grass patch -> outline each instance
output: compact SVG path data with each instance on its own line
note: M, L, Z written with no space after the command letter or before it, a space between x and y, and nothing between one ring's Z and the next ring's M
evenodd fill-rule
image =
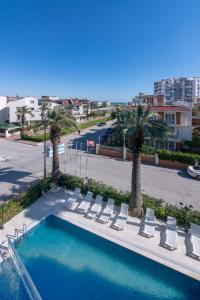
M50 189L52 181L51 178L46 178L48 179L43 179L38 183L27 189L27 191L23 192L18 196L16 198L10 199L7 203L6 201L3 207L3 213L4 223L7 222L16 215L22 211L27 207L33 203L42 195L42 191L47 191Z

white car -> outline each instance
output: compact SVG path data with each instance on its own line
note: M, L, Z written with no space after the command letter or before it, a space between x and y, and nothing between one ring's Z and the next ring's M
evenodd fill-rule
M188 166L187 171L188 174L193 177L197 179L198 180L200 180L200 166Z

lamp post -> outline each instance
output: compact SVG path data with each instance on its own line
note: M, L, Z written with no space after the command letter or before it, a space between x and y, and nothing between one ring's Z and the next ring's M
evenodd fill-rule
M188 221L188 217L189 213L193 208L193 206L191 205L187 205L183 206L185 205L181 202L179 202L179 205L184 209L186 213L185 223L186 233L188 230L188 223L187 225Z
M3 209L4 201L0 200L1 212L1 222L0 229L4 229L4 222L3 213Z
M125 161L126 157L126 143L125 145L126 141L126 135L127 129L123 129L123 161Z
M44 178L46 178L46 149L47 151L46 146L46 126L45 111L45 107L42 111L42 121L44 128Z

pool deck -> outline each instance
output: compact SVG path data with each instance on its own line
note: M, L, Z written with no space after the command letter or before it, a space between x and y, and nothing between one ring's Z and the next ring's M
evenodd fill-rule
M115 217L114 213L111 220L108 224L102 224L94 220L90 220L84 216L73 211L68 211L64 205L64 203L68 195L62 191L58 193L49 192L47 195L40 198L33 204L5 224L4 229L0 231L0 244L7 246L6 245L6 235L14 235L16 229L22 229L24 224L26 224L28 230L34 227L50 214L53 214L61 218L85 229L93 233L103 237L131 250L183 273L200 281L200 261L187 255L186 247L187 241L184 231L178 230L178 249L171 251L160 245L161 236L164 229L163 223L157 222L155 237L147 238L138 234L141 220L131 217L128 218L126 229L122 231L116 231L111 226ZM119 211L119 207L115 207L116 211Z

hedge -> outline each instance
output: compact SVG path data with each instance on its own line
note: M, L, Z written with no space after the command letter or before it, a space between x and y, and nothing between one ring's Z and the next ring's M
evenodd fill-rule
M106 118L102 118L88 121L88 122L81 124L80 125L80 129L85 129L91 127L95 125L99 122L103 122L111 120L110 119L110 117L104 117ZM44 134L40 134L32 136L26 134L22 134L24 135L21 135L21 139L30 141L39 142L43 142L44 140ZM71 128L66 128L62 130L61 135L66 135L75 132L75 130ZM47 133L46 136L46 140L50 140L50 133Z
M194 164L197 159L200 163L200 155L195 154L191 153L180 152L165 150L157 150L152 147L150 147L146 145L144 145L142 149L142 152L145 154L151 155L155 155L155 153L158 153L159 158L165 160L170 160L184 163L189 164Z
M130 204L130 192L123 192L105 184L91 180L92 181L87 182L82 178L70 175L61 175L57 182L58 185L74 190L76 187L80 187L82 192L85 193L89 190L94 193L94 197L95 196L100 193L106 201L108 197L115 199L115 204L119 206L122 202ZM175 205L172 205L163 201L162 199L157 199L153 197L143 194L143 207L145 212L147 207L155 209L155 214L158 219L166 221L167 216L171 216L176 218L179 225L185 226L185 225L189 226L190 223L195 223L200 225L200 211L195 210L191 210L187 212L186 208L181 208ZM21 193L17 198L14 198L4 204L4 222L8 221L38 199L42 194L43 191L47 191L51 188L52 182L52 178L50 178L40 180L37 184L35 184L31 187L25 192Z
M14 198L13 198L6 202L5 203L3 207L3 212L4 223L8 221L23 210L34 202L42 195L42 191L47 191L50 189L52 181L51 178L46 178L48 179L43 179L29 188L28 187L27 191L23 192Z
M58 183L60 186L64 186L69 189L75 189L76 187L80 187L82 192L85 193L89 190L89 191L93 192L95 197L98 193L103 196L105 200L110 197L115 199L115 204L119 206L122 202L130 204L130 192L123 192L114 188L93 180L88 183L83 180L85 179L69 175L62 175L59 179ZM157 199L153 197L143 194L143 207L145 212L147 207L155 209L155 214L157 218L166 221L168 215L176 218L178 224L183 226L187 225L187 226L191 223L195 223L200 225L200 211L192 210L187 212L185 208L178 207L178 206L167 203L161 199Z

